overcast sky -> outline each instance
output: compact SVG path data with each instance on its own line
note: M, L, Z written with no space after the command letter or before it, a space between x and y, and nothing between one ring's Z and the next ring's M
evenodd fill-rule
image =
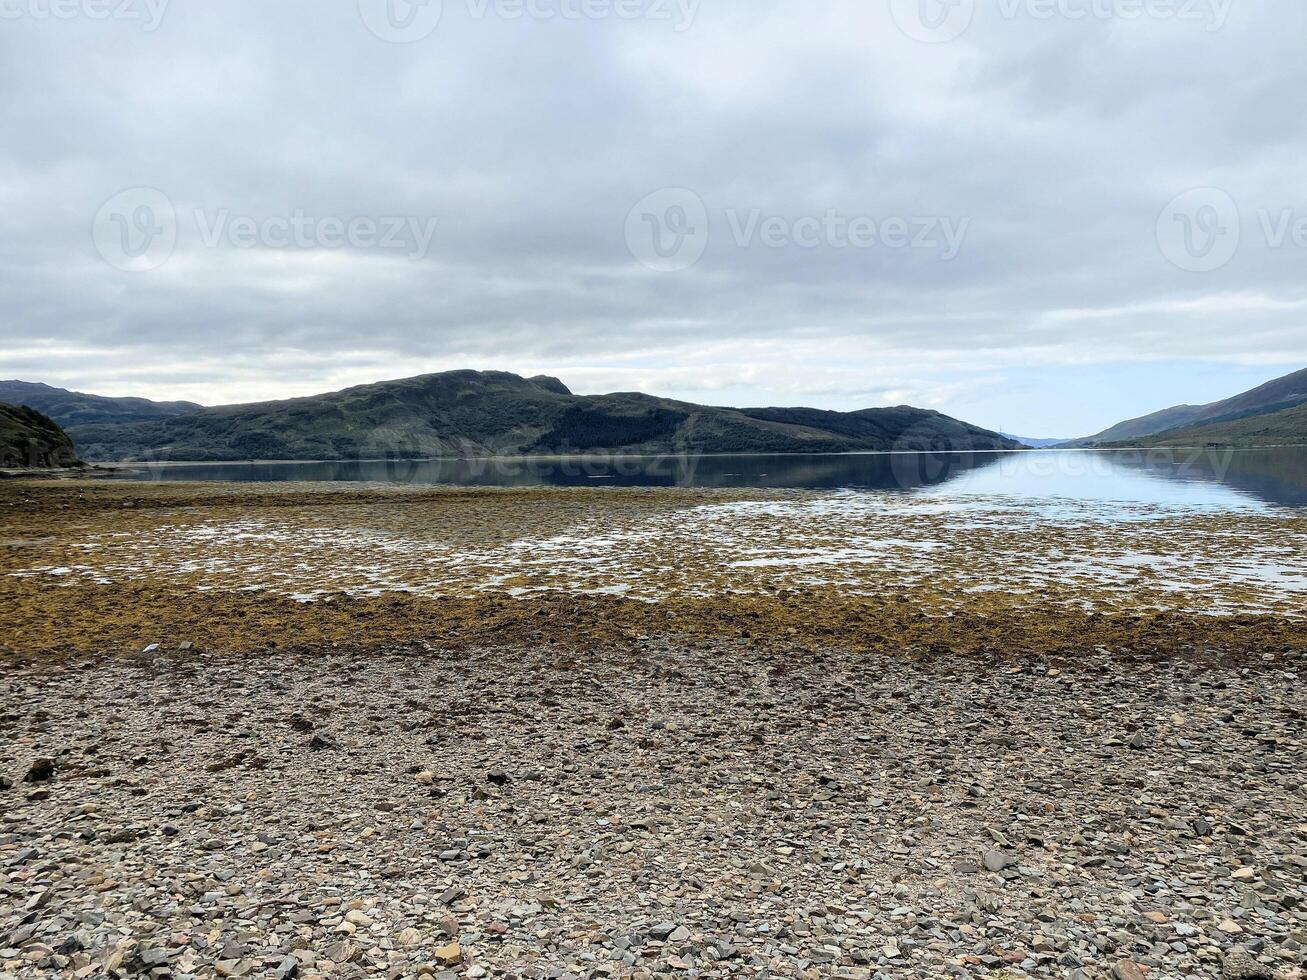
M0 0L0 375L102 393L221 403L294 395L461 366L556 374L580 393L633 389L721 404L805 404L844 409L907 402L1031 436L1076 436L1175 402L1217 399L1307 363L1307 6L1298 0L426 0Z

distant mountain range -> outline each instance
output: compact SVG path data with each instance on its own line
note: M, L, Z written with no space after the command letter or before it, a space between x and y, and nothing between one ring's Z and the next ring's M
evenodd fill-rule
M1024 446L1030 448L1049 448L1059 446L1068 442L1070 440L1055 438L1038 438L1024 437L1007 433L999 433L1005 437L1019 443Z
M72 441L67 434L51 419L30 407L0 403L0 469L18 468L71 466L77 462Z
M46 384L17 381L0 381L0 401L16 405L26 405L45 413L65 427L93 423L131 422L170 417L201 410L203 406L189 402L155 402L143 398L98 396L52 387Z
M1062 444L1068 447L1118 446L1201 446L1216 444L1240 447L1307 444L1307 369L1303 369L1232 397L1205 405L1184 405L1172 407L1143 417L1122 422L1096 435Z
M332 393L290 400L209 408L186 403L157 403L139 399L106 398L21 382L0 382L0 399L13 398L46 413L67 428L83 458L90 460L323 460L594 453L778 453L919 450L968 451L1021 449L1014 440L932 411L903 406L842 413L804 408L737 409L705 406L637 393L577 396L555 377L524 378L504 372L455 371L356 387Z

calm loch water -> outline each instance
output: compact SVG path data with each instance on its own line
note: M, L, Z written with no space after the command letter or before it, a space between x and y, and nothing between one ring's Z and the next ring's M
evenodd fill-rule
M500 487L553 486L629 486L826 489L859 489L924 493L944 499L1000 496L1031 500L1089 500L1222 508L1259 506L1307 507L1307 449L1270 450L1163 450L1114 452L1040 451L1007 453L694 456L626 456L290 462L132 464L118 471L121 478L178 481L286 482L329 481Z

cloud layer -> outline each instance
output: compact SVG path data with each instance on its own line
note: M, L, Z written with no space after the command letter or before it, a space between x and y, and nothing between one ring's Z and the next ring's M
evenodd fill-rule
M413 7L406 1L0 0L0 201L7 219L0 237L0 373L98 391L219 402L298 393L455 366L556 372L582 391L640 388L670 395L840 407L907 401L1057 435L1093 430L1136 406L1092 404L1092 391L1063 391L1072 405L1039 404L1094 364L1175 363L1246 365L1267 377L1307 360L1307 184L1304 180L1307 9L1295 0L828 0L681 0L446 0Z

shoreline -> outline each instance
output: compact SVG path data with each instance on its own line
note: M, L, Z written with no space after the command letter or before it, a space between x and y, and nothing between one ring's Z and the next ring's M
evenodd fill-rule
M787 490L369 488L332 485L52 483L0 483L0 977L267 977L282 980L570 980L738 977L1120 980L1300 980L1307 955L1306 618L1272 611L1209 615L1220 597L1207 585L1196 608L1157 574L1094 588L1105 574L1039 577L1033 569L1075 547L1104 561L1151 546L1159 559L1218 568L1230 604L1267 601L1254 576L1237 586L1225 555L1269 536L1281 550L1305 530L1297 514L1162 515L1141 530L997 511L969 525L909 501L871 503ZM835 543L834 561L813 566L810 552ZM967 587L1008 575L1002 590ZM334 588L302 602L295 591Z
M966 527L913 500L833 512L820 492L645 488L380 488L319 484L132 484L55 482L0 484L0 594L6 608L1 648L15 655L136 652L154 643L237 653L338 644L362 650L416 643L475 645L630 643L631 638L734 639L806 649L837 647L850 653L1068 659L1101 647L1123 657L1195 656L1248 662L1293 660L1307 653L1307 616L1295 592L1270 592L1258 565L1235 583L1226 554L1272 540L1271 562L1307 532L1307 517L1289 514L1167 517L1162 524L1093 530L1076 517L1050 528L1016 511ZM849 562L841 551L793 550L794 538L870 548L871 562ZM1076 550L1121 564L1117 581L1085 573ZM1175 571L1166 579L1140 565L1139 555Z

